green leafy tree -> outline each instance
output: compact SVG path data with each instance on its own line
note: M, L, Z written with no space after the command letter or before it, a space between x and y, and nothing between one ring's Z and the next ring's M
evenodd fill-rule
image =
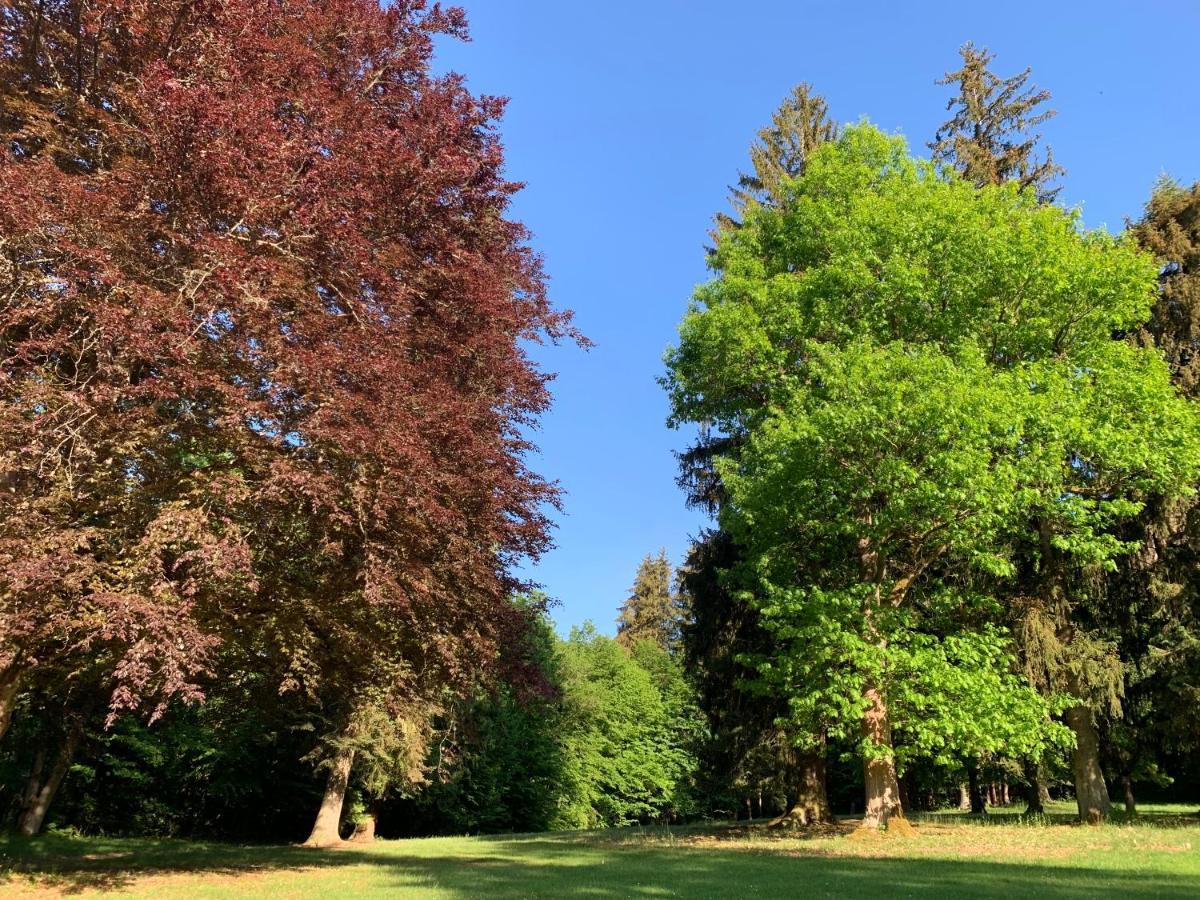
M675 743L678 730L672 725L670 708L652 674L640 666L627 649L588 626L574 630L560 649L566 719L563 724L566 770L554 824L557 828L605 827L671 819L687 808L679 808L694 765L686 748Z
M559 642L544 606L544 599L537 594L516 601L531 616L532 622L519 647L507 649L511 670L533 669L537 678L523 672L520 678L505 680L457 707L439 736L428 767L428 785L416 791L402 817L412 833L483 833L547 831L554 825L565 788L566 750L562 729L568 720L563 691Z
M1043 107L1050 99L1050 92L1028 84L1031 69L1007 78L1000 78L989 69L995 55L968 42L960 50L963 66L936 82L941 85L953 85L957 92L946 105L953 114L939 129L930 147L936 160L948 164L978 186L997 185L1010 181L1034 190L1042 201L1052 202L1059 190L1052 183L1064 170L1053 162L1052 152L1047 150L1044 159L1038 159L1036 148L1041 136L1033 130L1055 115L1056 111Z
M814 153L802 178L785 182L786 204L749 210L743 227L726 235L712 260L718 277L700 289L667 362L675 422L711 422L719 433L747 435L743 450L716 465L729 496L720 520L748 550L746 602L756 602L779 640L779 652L758 662L762 679L787 696L798 725L859 735L867 793L866 824L879 824L900 813L895 767L908 753L943 757L996 750L1035 755L1061 734L1047 723L1048 703L1015 675L1005 613L985 588L1015 575L1014 548L1034 521L1072 565L1107 567L1125 547L1110 529L1137 512L1145 492L1182 493L1196 467L1198 430L1194 411L1179 399L1158 356L1113 339L1114 330L1135 328L1148 315L1154 267L1127 242L1080 231L1074 217L1010 186L977 188L910 157L902 140L859 125Z

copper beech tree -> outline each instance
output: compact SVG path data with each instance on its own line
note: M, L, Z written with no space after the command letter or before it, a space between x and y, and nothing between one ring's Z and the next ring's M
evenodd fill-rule
M546 379L522 349L527 340L578 338L566 314L552 309L525 228L505 216L515 185L504 178L496 123L503 101L472 95L457 76L435 77L429 69L435 35L465 36L462 12L407 0L381 6L372 0L8 0L0 3L0 606L0 731L32 669L46 673L78 654L109 660L110 716L200 697L220 658L254 661L313 708L324 738L312 757L329 767L329 787L311 841L337 841L342 792L363 742L400 749L421 739L420 717L446 692L466 688L495 661L497 645L526 620L509 602L512 562L544 549L554 488L526 468L526 431L549 401Z

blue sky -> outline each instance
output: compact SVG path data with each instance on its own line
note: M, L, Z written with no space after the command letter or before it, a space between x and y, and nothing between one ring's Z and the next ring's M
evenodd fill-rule
M563 631L589 618L608 633L642 556L664 546L676 564L703 523L701 515L687 510L675 485L674 451L686 445L688 435L667 430L661 359L695 285L706 278L703 249L712 215L725 207L726 187L748 163L747 146L793 83L808 81L827 97L834 117L844 122L866 117L887 130L903 132L920 152L944 117L949 90L933 82L957 64L957 48L968 39L989 47L1003 76L1032 65L1034 81L1052 91L1059 115L1042 128L1066 174L1060 202L1082 206L1085 224L1116 230L1138 213L1157 177L1164 172L1189 182L1200 178L1200 94L1193 52L1200 34L1200 1L1180 0L1011 3L978 7L960 2L692 2L653 0L586 3L567 0L461 0L471 21L471 43L440 42L438 67L464 73L473 91L511 97L503 128L510 177L528 183L513 212L534 231L536 248L544 254L555 304L575 310L579 327L597 344L589 353L567 347L538 350L538 360L557 373L554 410L542 422L535 468L565 488L565 513L558 517L557 547L529 572L561 604L553 613Z

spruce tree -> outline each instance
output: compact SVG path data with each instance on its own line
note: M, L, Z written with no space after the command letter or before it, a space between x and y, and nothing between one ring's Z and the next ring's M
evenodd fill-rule
M1170 757L1194 753L1200 743L1200 714L1194 699L1200 691L1200 602L1194 578L1200 562L1200 504L1194 496L1170 504L1155 496L1124 537L1138 547L1107 580L1099 617L1118 643L1123 662L1124 699L1121 717L1108 724L1106 762L1123 786L1127 812L1135 812L1134 782L1164 783L1171 779L1165 770ZM1179 392L1194 399L1200 392L1200 181L1188 188L1166 178L1157 184L1142 218L1129 228L1138 245L1155 256L1159 264L1159 291L1149 321L1130 337L1138 345L1157 348L1164 356Z
M760 129L750 149L752 172L740 172L737 185L730 188L730 204L739 217L749 204L776 205L781 198L783 179L797 177L803 174L806 161L816 147L837 137L838 125L829 117L827 101L806 82L795 86L773 114L770 125ZM725 229L738 227L739 219L724 213L716 215L717 227L714 239Z
M663 548L657 555L648 554L639 565L633 586L619 613L617 641L630 649L639 641L648 640L665 649L670 649L676 641L679 624L679 609L672 587L672 567Z
M788 811L787 822L808 824L831 817L826 792L824 735L795 735L775 725L783 712L776 698L744 690L751 669L736 657L756 643L769 639L761 625L757 609L737 599L719 584L718 570L740 563L740 551L728 533L718 527L694 543L679 585L690 609L681 633L685 666L697 682L710 730L708 769L722 783L717 791L781 793ZM717 213L713 241L741 227L741 217L751 206L780 207L785 200L784 179L801 177L814 150L838 138L840 127L829 115L827 101L806 82L795 86L772 115L771 123L759 130L750 150L752 173L740 172L737 185L730 188L730 204L737 216ZM715 461L737 457L746 435L743 430L725 423L723 428L702 427L696 442L679 456L681 473L678 482L690 505L715 516L727 499Z
M1064 170L1054 162L1050 149L1041 159L1035 151L1042 136L1034 130L1057 113L1044 107L1051 97L1050 92L1028 83L1031 72L1029 68L1014 76L1003 79L989 69L994 54L969 42L959 50L963 63L960 69L948 73L936 84L957 86L957 92L946 105L953 114L939 129L929 146L935 159L951 166L979 187L1015 181L1023 188L1032 188L1043 202L1052 202L1059 190L1051 184Z
M1160 261L1160 292L1149 322L1138 332L1137 343L1158 347L1164 354L1179 389L1190 397L1200 396L1200 181L1187 188L1165 178L1156 186L1143 218L1130 230L1138 243Z

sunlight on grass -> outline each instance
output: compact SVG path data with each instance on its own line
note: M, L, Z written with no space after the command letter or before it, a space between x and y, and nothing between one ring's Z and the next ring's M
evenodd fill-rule
M81 838L58 834L34 840L0 838L0 896L102 895L205 898L303 896L439 898L510 897L691 897L736 898L749 896L960 897L987 898L1195 897L1200 889L1200 820L1186 807L1147 806L1138 820L1090 827L1059 823L1070 807L1059 803L1049 811L1050 824L1025 822L1016 812L999 811L981 822L956 811L916 816L916 836L853 835L854 821L817 832L776 832L761 826L638 828L606 831L389 841L322 852L296 848L159 840Z

